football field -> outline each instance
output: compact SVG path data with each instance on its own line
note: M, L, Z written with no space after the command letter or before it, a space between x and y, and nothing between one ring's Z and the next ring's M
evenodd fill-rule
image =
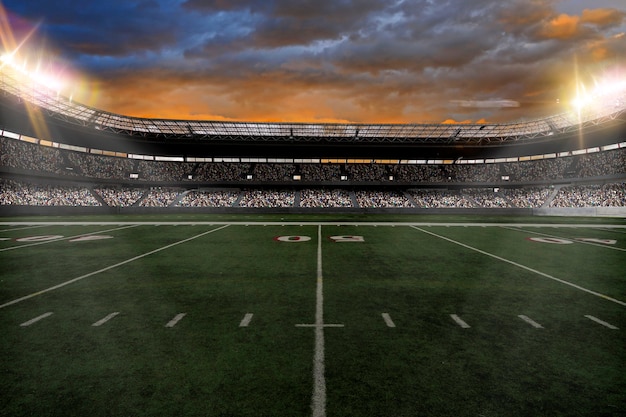
M626 222L622 219L586 222L560 219L531 222L448 221L424 222L303 220L297 217L256 218L155 220L147 216L132 218L25 220L0 222L0 416L387 416L626 416Z

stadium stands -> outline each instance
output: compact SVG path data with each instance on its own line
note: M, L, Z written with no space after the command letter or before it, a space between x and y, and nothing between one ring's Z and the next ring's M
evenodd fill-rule
M144 160L65 149L1 135L0 140L0 207L37 206L65 206L109 208L118 210L155 208L170 209L327 209L343 210L412 209L551 209L597 207L626 207L626 146L618 145L605 150L596 149L548 155L538 158L520 158L462 163L458 161L424 161L420 163L328 162L243 162Z

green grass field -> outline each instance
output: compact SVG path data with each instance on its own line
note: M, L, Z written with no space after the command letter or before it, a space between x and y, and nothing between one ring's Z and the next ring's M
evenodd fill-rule
M9 416L469 416L626 416L626 221L622 219L494 218L460 217L284 216L155 216L0 219L0 416Z

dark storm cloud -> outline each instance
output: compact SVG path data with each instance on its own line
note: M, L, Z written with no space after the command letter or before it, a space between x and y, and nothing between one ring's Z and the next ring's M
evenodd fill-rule
M571 3L555 0L166 0L86 2L77 1L5 0L5 6L13 13L40 26L40 34L63 55L102 80L102 104L113 111L148 116L272 120L331 120L411 122L420 121L441 121L449 118L502 120L537 117L559 109L543 108L563 97L571 85L574 61L579 69L625 62L626 11L614 0L579 0ZM492 108L484 103L515 103L521 107ZM481 104L476 106L458 106L458 102Z

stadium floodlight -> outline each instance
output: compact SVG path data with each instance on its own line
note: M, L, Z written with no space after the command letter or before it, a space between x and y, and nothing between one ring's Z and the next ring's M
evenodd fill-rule
M576 97L570 102L575 110L580 112L581 110L591 108L600 108L613 105L616 101L623 100L626 93L626 79L622 77L607 77L597 81L592 89L588 89L584 84L580 84L577 88L577 92Z

